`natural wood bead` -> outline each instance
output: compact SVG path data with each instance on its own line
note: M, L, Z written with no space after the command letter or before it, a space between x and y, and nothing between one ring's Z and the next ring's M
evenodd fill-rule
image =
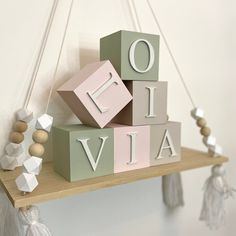
M199 118L196 122L197 126L201 128L205 127L207 123L205 119L203 118Z
M211 129L210 128L205 126L206 127L202 127L200 131L200 132L204 137L208 137L211 133Z
M11 132L10 137L10 142L20 144L24 139L24 135L22 133L16 132Z
M37 130L33 133L32 138L34 141L34 142L42 144L43 143L47 142L48 138L48 133L46 131L42 130Z
M44 149L43 145L38 143L33 143L35 144L30 145L29 150L29 154L32 156L41 157L44 153Z
M28 127L27 123L23 121L16 121L13 128L14 130L14 131L22 133L26 131Z

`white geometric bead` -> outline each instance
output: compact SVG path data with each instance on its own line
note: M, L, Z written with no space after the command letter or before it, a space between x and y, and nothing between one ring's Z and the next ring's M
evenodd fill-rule
M5 170L14 170L17 166L16 157L5 155L2 158L1 156L0 162L1 168Z
M7 154L7 155L11 156L15 156L15 157L20 155L24 152L23 145L21 144L14 143L10 143L6 145L5 150Z
M18 189L19 190L23 192L31 192L37 187L38 183L36 176L33 174L26 173L22 173L21 175L17 177L15 181Z
M48 132L50 132L53 122L53 117L47 114L44 114L38 118L36 124L35 128L38 129L44 130Z
M33 118L33 112L29 111L28 109L23 108L19 110L16 112L16 120L25 121L23 122L29 123Z
M200 118L203 118L204 116L204 111L200 108L197 107L192 110L191 111L191 116L196 120Z
M39 175L40 172L42 168L42 158L38 158L38 157L33 156L31 157L23 163L24 171L28 173L30 173L35 175Z
M223 154L223 150L221 146L217 144L216 145L209 147L208 152L210 156L214 157L221 156Z
M22 153L22 154L16 157L17 167L22 166L24 162L28 159L29 159L30 156L29 156L24 153Z
M203 142L206 146L207 147L214 146L216 143L216 138L215 137L210 135L210 136L205 137L203 138Z

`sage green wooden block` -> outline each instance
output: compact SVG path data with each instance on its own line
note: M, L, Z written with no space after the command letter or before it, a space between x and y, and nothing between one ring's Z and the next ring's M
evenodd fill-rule
M100 39L100 60L109 60L111 62L122 79L123 80L158 80L159 64L159 35L156 35L143 33L127 31L122 30L107 36Z
M112 174L114 171L114 138L113 129L109 128L100 129L91 127L84 125L66 125L64 126L59 126L53 127L53 156L54 168L56 172L63 176L66 180L71 181L81 180L100 176ZM87 147L88 147L94 161L95 163L98 159L99 154L100 150L101 152L100 158L97 165L95 169L93 169L92 163L89 159L85 149L86 145L83 146L83 142L87 143Z
M151 145L150 150L150 164L151 166L170 163L180 161L181 159L181 123L168 121L166 124L152 125L150 125L150 140ZM161 153L160 154L162 143L164 146L162 147L166 147L172 144L170 143L171 141L174 149L173 151L171 148L163 148ZM165 134L168 134L166 133L167 131L171 140L165 138ZM171 151L175 152L173 156Z

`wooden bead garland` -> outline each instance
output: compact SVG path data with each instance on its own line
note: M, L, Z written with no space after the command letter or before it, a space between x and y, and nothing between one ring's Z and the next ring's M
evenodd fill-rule
M22 133L16 132L11 132L10 137L10 142L14 143L19 144L24 141L24 135Z
M48 133L46 131L42 130L37 130L33 133L32 138L34 142L42 144L47 142L48 138Z
M35 144L31 144L29 148L29 154L32 156L41 157L44 153L44 146L42 144L38 143L33 143Z
M42 158L41 158L43 155L45 150L43 145L42 144L46 143L48 139L48 131L49 133L53 122L53 117L50 116L46 114L44 114L38 118L35 125L36 131L32 134L32 138L35 143L31 144L28 150L31 157L25 161L23 165L24 167L23 173L19 176L18 176L16 180L16 184L19 190L24 194L28 192L32 192L38 185L38 181L37 180L36 175L38 175L41 170L42 166ZM26 184L27 182L27 188L25 188Z
M210 128L205 126L206 127L202 127L200 131L200 132L204 137L208 137L211 133L211 129Z
M16 121L13 127L13 130L16 132L24 133L28 128L28 126L26 122L22 121Z
M23 147L21 143L24 141L24 137L23 133L27 131L28 127L27 123L31 121L33 118L33 113L27 109L23 108L15 112L16 121L13 125L13 130L10 134L9 137L9 141L10 141L5 147L5 153L1 158L0 164L3 170L13 170L18 166L22 166L23 163L26 158L26 155L24 155Z
M206 126L207 123L205 119L204 118L200 118L198 119L197 119L196 123L198 127L202 128Z
M204 116L204 112L202 109L198 108L194 108L191 112L191 116L196 120L196 125L200 128L200 132L203 137L203 142L206 146L210 155L215 157L221 155L222 153L222 149L217 143L216 145L216 141L215 137L211 136L211 130L210 128L205 125L207 125L207 121L204 119L203 114Z

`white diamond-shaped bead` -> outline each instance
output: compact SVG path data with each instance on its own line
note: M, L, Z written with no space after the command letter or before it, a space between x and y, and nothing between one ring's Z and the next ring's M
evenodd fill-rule
M20 155L24 152L23 145L21 144L14 143L10 143L6 145L5 150L7 154L7 155L11 156L15 156L15 157Z
M31 156L30 158L26 160L23 164L24 170L25 172L30 173L35 175L39 175L40 172L42 168L42 158L36 157L35 156Z
M17 177L15 181L18 189L19 190L23 192L31 192L38 186L38 182L36 176L34 174L26 173L22 173L21 175Z
M5 156L2 156L0 160L0 164L2 168L2 169L7 170L14 170L17 166L16 157L7 155L3 155Z
M214 157L221 156L223 153L223 149L220 145L216 144L216 145L209 147L208 152L212 157Z
M215 137L210 135L211 136L204 137L203 139L203 143L208 147L216 145L216 138Z
M23 108L19 110L16 112L16 119L22 121L27 122L25 123L29 123L33 118L33 112L30 111L30 110Z
M191 111L191 116L196 120L200 118L203 118L204 116L204 111L200 108L197 107L192 110Z
M22 154L16 157L17 166L22 166L24 162L28 159L29 159L29 156L24 153L22 153Z
M50 132L53 122L53 117L47 114L44 114L38 118L36 124L35 128L37 129L41 129L46 131L49 132Z

